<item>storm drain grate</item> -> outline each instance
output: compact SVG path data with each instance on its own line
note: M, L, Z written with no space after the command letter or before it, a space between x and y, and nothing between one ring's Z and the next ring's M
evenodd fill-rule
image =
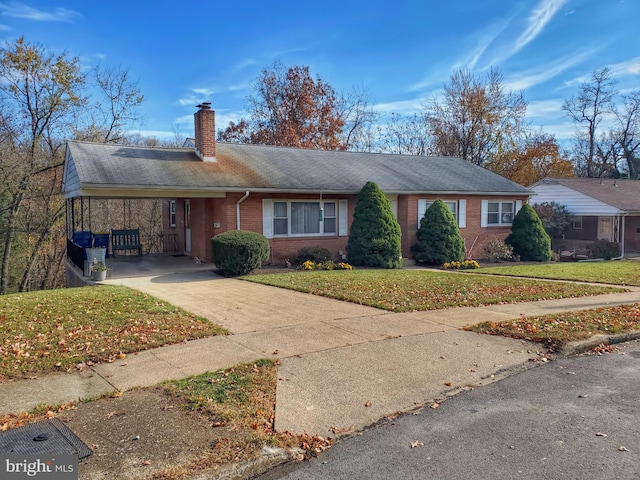
M77 455L78 459L89 456L94 452L74 434L67 426L57 419L48 420L34 423L0 433L0 453L7 454L38 455L44 454L67 455Z

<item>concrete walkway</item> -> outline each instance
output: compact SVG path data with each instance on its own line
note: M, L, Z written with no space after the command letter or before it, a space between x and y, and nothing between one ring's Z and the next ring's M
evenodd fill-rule
M525 366L538 357L539 344L461 331L460 327L482 321L494 321L580 309L636 302L640 301L640 288L628 293L473 308L460 308L427 312L391 313L364 306L218 276L208 270L194 272L111 280L107 282L130 286L182 307L229 329L233 335L213 337L141 352L110 364L102 364L79 374L55 374L32 380L6 382L0 386L0 414L29 410L41 403L57 404L135 387L150 386L164 380L182 378L266 357L279 359L276 416L276 429L330 436L329 429L359 429L387 415L406 410L463 389L493 381L506 372Z

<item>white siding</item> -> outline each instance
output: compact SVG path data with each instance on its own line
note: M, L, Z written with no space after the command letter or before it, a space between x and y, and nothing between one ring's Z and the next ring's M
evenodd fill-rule
M539 184L531 188L536 192L529 201L531 205L538 203L549 202L553 201L561 205L565 205L572 214L580 216L617 215L623 212L615 207L595 199L589 196L562 185Z

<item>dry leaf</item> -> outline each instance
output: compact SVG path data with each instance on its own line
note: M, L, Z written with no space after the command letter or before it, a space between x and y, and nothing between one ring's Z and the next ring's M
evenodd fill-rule
M429 407L433 409L439 408L441 404L439 402L435 402Z
M141 465L151 465L151 461L147 459L148 460L143 460L141 463Z
M607 434L605 433L599 432L595 434L597 435L595 436L603 437L607 437Z
M340 433L344 433L350 431L351 429L351 427L338 428L339 427L331 426L328 430L332 433L336 434Z
M450 387L453 385L452 382L445 382L444 385Z
M367 401L364 405L366 407L370 407L372 406L372 402L371 401Z
M420 446L424 446L424 443L419 441L414 441L410 443L411 447L412 448L416 448Z
M629 451L626 447L622 446L618 448L618 450L623 452L627 452Z

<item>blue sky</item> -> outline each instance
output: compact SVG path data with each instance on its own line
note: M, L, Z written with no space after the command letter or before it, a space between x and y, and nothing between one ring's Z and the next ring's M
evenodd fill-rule
M331 0L316 2L247 0L243 2L144 0L27 0L23 2L0 1L0 40L9 42L21 36L54 52L65 50L86 65L120 66L129 70L145 96L141 134L172 137L174 124L186 135L192 133L195 104L209 100L216 111L218 129L242 117L247 95L261 70L279 60L286 66L305 65L339 91L350 91L354 86L367 88L381 113L414 113L443 86L453 71L464 66L481 75L492 65L501 69L508 87L524 90L528 103L528 120L561 139L573 135L573 125L561 110L562 101L571 96L595 68L610 66L621 91L640 89L640 49L638 40L639 0L462 0L445 2L428 0L363 1Z

